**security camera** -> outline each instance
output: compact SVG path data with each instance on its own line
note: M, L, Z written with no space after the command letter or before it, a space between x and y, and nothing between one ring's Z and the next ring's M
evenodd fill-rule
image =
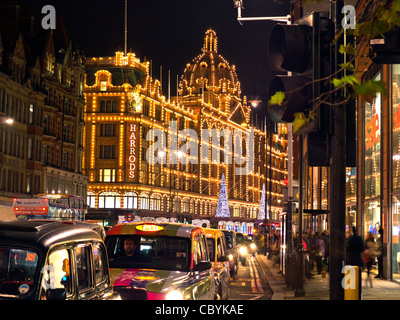
M244 9L243 4L243 0L233 0L234 6L235 8L239 8Z

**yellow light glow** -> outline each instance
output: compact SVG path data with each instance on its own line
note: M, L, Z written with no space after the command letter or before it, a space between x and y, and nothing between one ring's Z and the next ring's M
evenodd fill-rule
M136 226L136 229L141 231L148 232L155 232L162 231L164 228L161 226L154 224L143 224Z

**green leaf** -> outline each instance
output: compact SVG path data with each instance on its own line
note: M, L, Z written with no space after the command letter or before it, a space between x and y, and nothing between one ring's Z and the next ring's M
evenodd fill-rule
M343 54L355 55L355 49L353 45L349 43L345 45L346 46L342 45L340 47L339 52Z
M373 99L377 96L378 93L381 93L382 95L386 94L386 84L382 81L377 81L369 80L363 83L359 83L356 87L355 85L355 93L357 96L361 96L364 100L370 103L372 103Z
M359 81L355 75L347 75L349 76L345 76L339 79L337 78L332 79L331 83L337 88L341 87L347 84L351 85L349 86L354 86L357 84L359 84Z
M270 99L268 103L270 105L277 105L281 106L282 105L285 98L285 93L280 91L277 91Z
M338 65L340 66L338 67L343 68L348 71L353 72L355 71L355 66L351 63L342 63Z
M305 126L309 119L307 117L304 113L298 112L300 113L295 113L294 116L295 118L292 123L293 128L293 132L295 133L303 127Z

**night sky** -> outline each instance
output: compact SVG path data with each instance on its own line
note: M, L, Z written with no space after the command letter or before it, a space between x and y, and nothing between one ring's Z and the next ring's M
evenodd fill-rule
M160 78L160 65L163 71L163 87L166 92L169 69L171 76L171 93L175 92L177 75L181 76L186 65L201 52L205 32L210 28L216 31L218 39L218 52L228 61L236 66L237 73L242 86L242 93L247 96L258 95L265 99L266 88L272 75L268 68L266 57L266 47L268 35L274 22L266 21L246 22L241 26L237 21L237 13L232 0L172 0L168 1L154 0L128 0L128 52L130 48L141 60L151 60L153 78ZM73 44L83 50L87 57L98 56L113 56L117 50L124 51L124 14L125 0L19 0L22 9L30 11L41 20L43 16L40 12L43 5L50 4L54 5L58 15L62 17L69 37ZM286 16L289 12L289 6L278 0L244 0L243 17L278 16Z

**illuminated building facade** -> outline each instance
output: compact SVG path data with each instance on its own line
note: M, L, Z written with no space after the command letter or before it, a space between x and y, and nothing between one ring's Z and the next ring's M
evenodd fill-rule
M0 5L0 219L11 219L12 198L29 198L42 193L65 193L83 196L86 203L87 177L82 174L83 140L84 123L83 119L84 97L83 93L84 75L84 57L72 47L61 22L56 30L38 34L34 33L34 17L23 12L16 2L6 1Z
M168 99L162 94L160 82L149 75L150 62L142 62L132 53L117 52L115 57L88 58L86 62L86 77L85 92L86 96L84 154L84 171L89 177L88 195L89 217L112 221L130 219L175 219L210 225L229 224L233 229L250 231L257 217L262 187L265 182L266 162L265 132L251 125L251 110L245 96L242 100L240 85L235 70L217 51L217 38L214 30L207 30L202 51L193 61L187 64L179 84L177 95ZM283 181L286 176L287 155L285 135L274 134L272 148L266 147L272 156L272 190L267 189L267 193L272 192L272 217L277 221L282 210L281 202ZM229 221L215 217L222 176L225 176L227 194L229 199L230 215Z

